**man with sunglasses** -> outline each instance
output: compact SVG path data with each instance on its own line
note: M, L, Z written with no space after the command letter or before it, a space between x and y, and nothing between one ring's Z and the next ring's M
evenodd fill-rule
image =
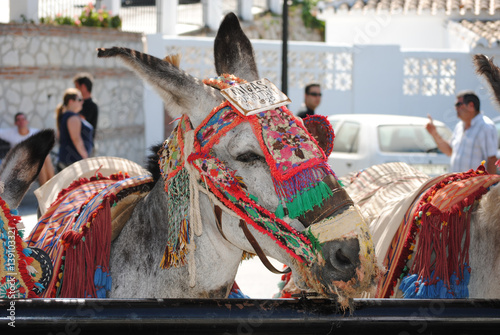
M451 172L464 172L470 169L476 169L484 160L486 169L491 174L496 173L496 155L498 147L498 137L496 128L492 120L480 112L480 101L476 94L472 91L462 91L456 97L455 110L456 108L457 116L461 121L455 126L451 140L448 142L439 135L432 121L432 118L428 115L430 121L426 128L433 138L439 149L448 156L450 156Z
M319 84L315 83L311 83L306 86L305 89L304 104L298 112L297 115L299 117L304 118L310 115L315 115L315 110L321 102L321 89Z

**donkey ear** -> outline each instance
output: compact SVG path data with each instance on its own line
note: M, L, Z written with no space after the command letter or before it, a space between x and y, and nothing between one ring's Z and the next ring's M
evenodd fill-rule
M17 208L32 183L38 175L47 156L55 143L55 136L53 130L47 129L39 132L18 144L11 149L3 160L0 169L0 183L3 183L3 191L0 195L12 210Z
M202 83L202 81L193 77L182 70L166 61L134 50L118 47L114 47L109 49L102 48L98 49L98 57L119 57L144 80L153 87L160 96L166 105L172 117L176 117L185 114L189 116L194 126L198 125L208 115L212 108L221 103L224 100L217 90Z
M313 115L306 117L303 121L304 125L309 132L316 140L321 148L324 152L327 158L330 155L333 149L334 137L335 139L334 131L330 123L326 117L321 115Z
M228 13L224 18L219 28L217 35L215 39L214 48L215 67L218 75L225 73L234 75L240 78L250 81L259 79L257 67L255 62L254 51L250 41L242 30L238 19L234 13Z

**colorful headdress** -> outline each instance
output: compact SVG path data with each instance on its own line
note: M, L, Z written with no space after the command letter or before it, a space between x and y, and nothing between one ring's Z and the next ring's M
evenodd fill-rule
M326 176L334 176L327 162L326 156L315 140L285 106L247 116L242 115L230 102L226 101L212 110L208 117L194 130L187 116L181 118L176 129L165 143L160 153L160 165L169 201L169 218L175 218L178 222L171 222L171 233L161 267L177 266L185 263L186 247L192 237L189 223L194 213L189 211L197 201L192 200L199 190L204 191L208 189L218 202L259 231L271 237L295 259L308 264L314 261L319 246L312 234L298 232L283 220L285 206L290 218L296 218L317 206L321 206L324 201L332 195L330 188L323 180ZM236 171L229 169L226 165L211 154L214 144L229 131L243 122L249 122L258 140L270 168L275 190L281 202L275 213L270 212L258 204L258 199L249 192L238 176ZM206 80L205 83L220 88L226 88L243 81L231 75L224 75L214 79ZM185 233L179 235L181 229Z

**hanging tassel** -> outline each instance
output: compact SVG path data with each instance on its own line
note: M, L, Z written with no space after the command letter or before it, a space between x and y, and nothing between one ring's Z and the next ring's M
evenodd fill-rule
M412 274L414 275L407 276L402 280L400 285L399 288L403 293L404 298L410 298L415 295L415 291L416 287L415 284L418 278L418 274Z
M310 210L312 210L314 206L321 206L325 200L333 194L330 188L327 184L321 181L314 186L301 193L298 193L294 198L289 201L285 200L287 208L289 212L289 217L294 218L298 217Z
M415 298L420 299L424 299L428 297L427 295L428 291L428 286L426 282L421 282L418 287L418 291L415 296Z
M281 202L280 202L275 212L275 216L280 219L283 219L285 215L283 206Z

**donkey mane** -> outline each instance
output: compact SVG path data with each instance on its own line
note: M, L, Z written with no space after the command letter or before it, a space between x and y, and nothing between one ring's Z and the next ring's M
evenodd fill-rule
M151 146L149 150L150 150L150 154L147 156L145 164L145 168L150 172L153 178L153 184L157 184L156 183L161 177L161 173L160 168L158 163L159 157L158 152L162 146L161 142Z

